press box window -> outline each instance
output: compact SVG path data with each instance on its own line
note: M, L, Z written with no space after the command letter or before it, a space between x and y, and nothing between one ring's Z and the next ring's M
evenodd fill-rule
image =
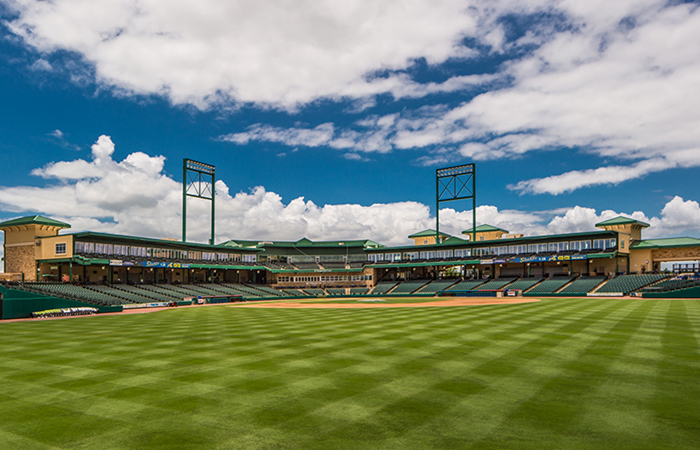
M58 243L56 244L55 245L55 254L66 254L66 243Z

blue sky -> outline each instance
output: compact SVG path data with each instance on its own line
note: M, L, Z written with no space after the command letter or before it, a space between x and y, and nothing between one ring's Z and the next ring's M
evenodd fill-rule
M260 2L117 0L111 2L0 0L0 155L4 169L0 178L0 220L37 213L68 221L74 228L161 237L179 237L181 159L192 158L216 165L219 184L218 238L301 239L369 238L388 244L405 244L407 235L434 225L435 168L473 162L477 164L478 221L529 234L588 230L598 221L622 214L652 223L647 236L700 235L700 201L695 182L700 175L700 13L697 2L641 1L443 1L381 2L301 1L271 6ZM455 203L442 213L444 230L455 234L471 225L470 205ZM192 203L191 240L205 241L208 229L207 205Z

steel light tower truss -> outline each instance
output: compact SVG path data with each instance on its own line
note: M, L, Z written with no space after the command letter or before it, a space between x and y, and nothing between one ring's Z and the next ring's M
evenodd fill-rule
M186 242L187 199L187 197L194 197L211 201L211 233L210 244L214 246L215 234L215 166L188 159L183 159L183 190L182 237L182 241Z
M475 164L467 164L463 165L440 169L436 170L436 243L440 243L439 213L441 203L451 201L472 199L473 218L472 237L472 242L476 242L476 179Z

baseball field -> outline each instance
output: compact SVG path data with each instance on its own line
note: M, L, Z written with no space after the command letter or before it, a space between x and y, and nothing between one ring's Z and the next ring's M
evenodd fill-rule
M571 299L559 298L521 304L346 308L261 308L222 306L179 308L144 314L112 315L52 320L0 323L0 449L573 449L697 449L700 442L700 300Z

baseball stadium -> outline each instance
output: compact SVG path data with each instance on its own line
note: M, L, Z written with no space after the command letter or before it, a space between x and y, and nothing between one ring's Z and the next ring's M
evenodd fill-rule
M4 272L0 286L1 351L0 442L4 448L307 448L446 448L692 449L700 437L697 413L700 323L699 237L643 238L650 224L622 216L602 221L586 232L528 236L477 221L457 237L440 231L439 210L443 201L468 200L476 214L476 170L473 164L436 170L436 227L408 235L411 245L387 246L367 238L343 240L215 240L215 167L187 159L183 165L183 232L181 238L164 239L83 231L70 233L71 224L37 214L0 222L4 237ZM211 201L211 238L208 244L186 241L188 196Z

